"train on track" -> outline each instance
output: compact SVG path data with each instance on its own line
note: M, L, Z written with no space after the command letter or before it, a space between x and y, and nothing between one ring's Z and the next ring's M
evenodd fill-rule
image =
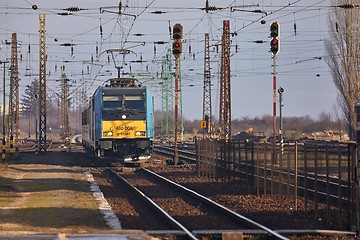
M86 150L97 157L110 157L115 158L122 162L139 162L147 160L151 155L153 151L154 121L154 113L153 98L148 88L138 83L136 79L130 78L115 78L107 80L104 85L99 87L90 99L82 112L82 143Z

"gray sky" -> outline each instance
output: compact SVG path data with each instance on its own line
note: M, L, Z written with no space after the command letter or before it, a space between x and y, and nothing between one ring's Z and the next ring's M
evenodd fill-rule
M116 61L120 66L125 58L124 72L141 73L147 72L150 77L139 79L151 87L156 103L156 108L161 110L161 79L157 78L161 72L161 61L171 44L168 27L180 22L184 27L184 34L183 54L181 58L181 72L183 87L183 115L189 119L200 119L202 114L204 34L209 33L212 47L211 60L213 89L212 94L213 112L217 117L219 96L218 79L220 53L216 53L216 46L221 38L223 20L229 20L232 34L231 52L232 118L252 117L272 114L272 59L269 50L269 26L272 21L278 21L280 25L280 50L277 60L277 87L285 88L283 115L288 116L302 116L309 115L316 119L321 112L333 113L337 95L326 61L326 54L323 42L329 38L327 23L327 16L333 11L328 0L209 0L210 6L217 6L219 10L207 13L200 8L205 7L205 0L184 0L180 1L166 0L122 0L122 6L129 6L121 12L138 17L115 14L119 9L107 7L119 5L119 1L103 0L66 0L60 1L38 0L1 0L0 5L0 40L3 42L0 59L10 58L10 46L5 44L5 40L10 41L12 32L18 33L19 53L22 57L19 63L20 85L22 91L38 74L39 14L46 13L47 52L48 92L60 92L59 80L61 72L60 67L65 65L65 73L73 82L72 92L85 89L88 97L108 78L117 76L116 70L112 61L108 62L107 49L127 48L133 50L131 54L116 56ZM78 7L84 10L76 12L62 10L71 7ZM74 44L72 52L70 47L60 45L67 43ZM161 40L168 43L160 45L153 43ZM73 13L68 16L59 15L59 13ZM255 43L256 40L264 40L263 44ZM142 59L143 63L130 62ZM32 10L32 5L37 5L37 10ZM152 14L160 10L163 14ZM261 24L261 20L265 20L266 24Z

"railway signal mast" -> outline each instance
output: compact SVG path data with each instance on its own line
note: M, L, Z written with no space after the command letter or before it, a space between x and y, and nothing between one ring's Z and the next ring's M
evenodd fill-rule
M178 23L173 26L173 37L172 52L175 58L175 106L174 104L175 110L174 108L175 114L175 131L174 129L175 134L174 159L174 164L177 165L179 161L178 150L178 145L177 141L178 137L178 118L179 96L179 59L182 53L182 44L183 30L183 26Z
M280 44L279 39L280 32L279 28L280 26L278 22L277 21L273 21L270 26L270 38L271 36L270 45L270 49L272 54L273 62L273 161L275 164L276 160L276 80L277 82L276 75L276 58L279 52L279 48Z

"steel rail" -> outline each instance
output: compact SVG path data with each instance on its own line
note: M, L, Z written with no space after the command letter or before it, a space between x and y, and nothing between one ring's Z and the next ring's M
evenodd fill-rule
M180 150L178 150L179 158L189 163L196 163L197 154L196 153ZM172 147L168 147L159 145L155 145L154 147L154 151L159 154L162 155L168 156L169 157L173 156L174 149Z
M174 225L185 233L189 238L189 239L198 240L198 238L193 235L193 233L180 223L172 217L158 205L141 191L137 188L131 184L124 178L118 174L112 169L108 169L117 177L121 180L133 191L145 201L159 213L168 220Z
M233 211L214 201L194 191L183 186L164 177L147 169L142 167L141 169L150 174L178 188L179 189L188 193L207 204L221 210L222 211L233 217L238 220L245 221L255 226L280 239L287 240L290 238L285 237L271 229L259 223L240 214Z

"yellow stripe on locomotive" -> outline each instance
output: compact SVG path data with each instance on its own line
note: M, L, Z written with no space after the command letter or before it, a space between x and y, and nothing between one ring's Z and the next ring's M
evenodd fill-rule
M145 138L146 136L146 121L144 120L115 120L111 121L103 121L102 124L103 129L102 130L102 134L103 138L111 138L115 139L130 138L130 139L137 138Z

